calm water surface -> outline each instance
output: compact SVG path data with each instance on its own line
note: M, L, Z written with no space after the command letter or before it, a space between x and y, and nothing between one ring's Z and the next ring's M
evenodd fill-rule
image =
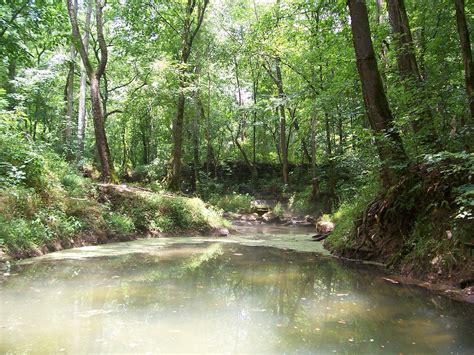
M417 288L392 284L382 279L383 275L372 267L347 264L308 250L310 245L319 250L308 238L295 232L291 235L254 234L227 240L173 238L169 240L159 239L83 248L51 254L14 267L0 285L0 353L7 353L177 353L355 353L360 354L383 353L405 353L474 354L474 306L449 300ZM285 245L289 241L300 242L303 252L284 250L274 239Z

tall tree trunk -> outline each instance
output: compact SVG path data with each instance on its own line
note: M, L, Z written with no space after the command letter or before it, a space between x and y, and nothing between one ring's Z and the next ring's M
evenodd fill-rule
M108 57L108 53L103 31L103 27L102 10L104 6L100 0L95 0L96 18L97 41L99 45L100 53L100 60L96 69L93 68L86 51L78 25L75 10L74 12L73 0L67 0L68 13L72 28L74 43L80 54L83 63L90 81L90 89L93 119L96 144L96 148L100 162L101 168L101 177L103 181L110 181L112 177L113 167L106 136L105 125L105 121L100 94L100 80L105 72Z
M183 67L179 79L179 90L177 110L173 128L173 152L170 173L168 177L168 184L170 189L176 191L180 191L181 180L183 128L184 124L184 117L186 97L184 90L188 87L187 76L187 66L189 58L191 54L193 43L201 27L209 0L187 0L186 12L184 17L182 33L180 33L182 44L180 59L181 64Z
M198 104L197 101L200 101L199 93L197 93L196 98L195 113L193 117L192 129L193 151L193 190L196 191L199 180L199 168L200 164L199 153L199 134L200 130L201 110L202 105Z
M178 191L180 190L181 178L181 173L182 145L184 118L185 102L186 100L184 92L185 87L184 83L181 83L180 88L180 92L178 98L178 102L176 118L174 123L173 130L173 142L174 140L171 174L169 181L169 187L171 190Z
M348 0L351 19L351 25L353 37L353 42L356 55L357 66L361 82L365 105L369 122L374 133L379 157L381 161L381 176L383 184L387 188L396 184L400 175L400 170L399 166L405 164L407 160L403 147L401 139L393 124L393 118L384 90L380 74L378 69L370 31L367 9L365 0Z
M316 173L317 173L316 168L316 122L317 118L316 114L316 105L314 102L313 105L311 115L311 166L312 188L312 198L315 202L319 197L320 191L319 184Z
M94 122L94 128L97 152L101 163L102 177L103 181L108 181L112 178L111 164L107 139L105 129L105 123L102 110L102 105L100 95L100 80L94 72L90 79L91 83L90 84L92 111Z
M75 51L74 45L70 45L70 56L68 66L68 72L65 92L66 100L66 109L64 133L64 146L66 153L67 158L70 159L72 158L72 148L71 144L72 128L72 119L74 111L74 87L75 65L76 49ZM75 3L76 9L75 11L77 12L77 0Z
M469 30L467 24L465 12L465 7L464 0L454 0L456 11L456 15L457 27L460 39L464 66L466 92L467 94L469 107L471 115L472 120L474 117L474 66L472 58L471 46Z
M256 140L257 120L257 116L258 84L260 73L259 71L256 75L252 66L252 96L254 108L253 109L253 113L252 136L252 159L254 166L256 163ZM254 5L255 7L255 2Z
M414 88L421 92L421 96L416 91L411 94L420 96L419 105L423 107L421 114L420 121L415 118L412 122L412 126L415 134L419 133L422 128L432 120L432 115L425 103L426 99L422 93L423 89L422 84L423 81L416 58L413 40L406 10L404 0L387 0L387 7L389 15L390 24L392 29L392 34L397 44L397 62L401 78L404 82L406 89L410 91ZM422 138L423 143L428 143L435 138L431 135Z
M387 0L387 6L391 28L394 39L397 43L398 50L397 51L397 62L402 79L411 78L421 82L421 79L417 62L415 55L413 40L405 7L404 0Z
M282 169L282 173L283 181L285 185L289 185L288 162L288 147L286 137L286 118L285 105L280 104L279 109L280 120L279 125L279 144L281 153ZM278 90L278 97L282 100L286 97L284 90L282 77L280 63L280 58L275 59L275 66L276 82Z
M78 162L82 159L84 150L84 144L86 127L87 123L86 106L87 82L87 72L85 66L81 60L80 80L79 99L78 107L77 140L77 152L76 161ZM88 55L88 51L89 37L90 27L92 12L92 0L86 0L86 12L85 29L82 40L84 48L86 55Z

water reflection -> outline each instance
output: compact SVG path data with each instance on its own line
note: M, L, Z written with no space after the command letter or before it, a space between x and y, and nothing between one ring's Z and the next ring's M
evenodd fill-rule
M387 283L370 267L343 265L335 260L310 253L300 253L264 247L253 247L227 243L202 242L195 244L177 244L140 253L113 255L85 259L39 260L30 264L17 266L11 273L16 274L1 285L0 297L0 352L58 352L81 353L114 352L203 352L292 353L299 352L378 353L382 351L392 353L472 353L474 349L474 307L435 296L422 290Z

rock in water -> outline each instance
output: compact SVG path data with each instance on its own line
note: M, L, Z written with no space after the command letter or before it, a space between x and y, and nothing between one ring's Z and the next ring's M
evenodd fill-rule
M272 222L277 222L281 219L277 215L270 211L264 214L263 214L262 218L265 222L269 223Z
M217 235L221 237L224 237L229 235L229 230L226 228L219 228L216 232Z
M248 214L242 215L240 219L244 221L248 221L252 222L257 221L258 217L259 217L257 213L250 213L252 214Z
M321 234L327 234L331 233L334 229L335 225L333 222L327 221L318 221L316 225L316 230Z

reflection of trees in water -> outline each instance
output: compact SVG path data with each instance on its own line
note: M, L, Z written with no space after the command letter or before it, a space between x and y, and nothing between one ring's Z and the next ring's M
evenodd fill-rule
M421 291L386 283L372 268L354 264L344 265L336 260L306 253L300 253L263 247L248 247L232 244L208 244L174 247L152 254L136 254L113 257L40 262L15 268L12 272L20 272L21 276L6 281L1 287L23 289L37 286L43 293L60 285L69 291L62 294L50 294L53 300L71 296L71 315L94 309L135 312L145 319L158 318L183 305L183 320L187 315L220 321L226 332L233 332L236 352L239 344L250 338L249 329L258 328L259 337L275 337L275 333L289 346L307 343L317 347L318 341L325 344L337 343L348 338L373 337L375 333L380 338L389 339L398 338L398 344L410 346L414 335L405 332L415 328L423 329L416 336L429 336L435 343L441 328L448 329L454 325L467 329L474 316L461 316L463 307L448 300L427 294ZM93 323L98 332L116 327L108 317ZM439 320L439 312L455 315ZM260 329L259 322L272 326ZM78 331L76 342L80 342L81 335ZM336 294L350 294L346 297L340 297ZM339 312L342 307L346 312Z

